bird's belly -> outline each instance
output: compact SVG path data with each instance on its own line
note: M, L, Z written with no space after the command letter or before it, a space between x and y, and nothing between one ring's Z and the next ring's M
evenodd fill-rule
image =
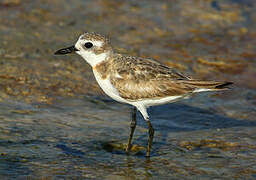
M162 98L154 99L155 98L151 99L144 99L137 102L137 103L142 104L147 107L152 106L153 106L169 103L174 102L184 97L183 95L178 95L180 96L170 96Z
M95 78L101 88L104 92L106 94L113 99L119 102L126 103L130 103L124 99L120 96L118 91L117 90L111 83L109 78L103 79L101 77L99 73L95 71L93 71L95 76Z

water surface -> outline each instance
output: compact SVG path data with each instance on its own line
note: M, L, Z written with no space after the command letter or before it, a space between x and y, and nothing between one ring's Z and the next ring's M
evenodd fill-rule
M0 3L0 175L1 179L44 179L180 179L256 179L256 117L256 83L255 79L256 39L255 27L256 5L253 0L239 1L229 0L201 1L197 0L187 1L116 1L108 0L84 1L80 0L72 1L31 1L7 0ZM151 160L144 158L147 139L147 126L139 113L137 114L138 122L134 138L134 151L127 156L123 149L128 138L130 118L130 106L118 103L105 96L96 83L89 66L78 55L64 56L53 56L55 50L71 45L75 42L80 33L86 31L95 31L109 36L116 51L120 53L153 58L186 74L196 78L233 81L235 85L231 91L212 93L205 93L171 104L150 108L149 113L155 130L155 136Z

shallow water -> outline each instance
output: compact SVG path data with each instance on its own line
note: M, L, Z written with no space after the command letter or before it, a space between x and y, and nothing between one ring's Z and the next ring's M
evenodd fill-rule
M247 176L251 177L255 176L255 136L256 122L252 121L230 118L199 107L191 106L189 102L171 104L157 107L150 110L153 124L156 130L152 155L149 161L144 157L147 138L147 128L139 114L139 122L134 139L134 144L138 146L130 155L126 155L121 147L127 140L129 132L129 106L119 104L104 98L87 97L60 99L53 105L27 104L9 101L1 104L1 139L0 143L1 155L1 177L20 178L27 176L31 177L88 178L106 179L133 178L165 177L182 178L202 178L223 177L230 178Z
M1 179L44 179L156 179L256 179L256 83L255 78L256 72L255 63L256 57L255 4L254 0L238 1L231 0L217 1L138 1L114 1L110 0L84 1L31 1L7 0L0 3L0 175ZM148 109L155 132L151 160L144 158L147 139L147 127L140 114L137 114L138 124L135 132L133 150L128 156L123 151L129 135L130 106L115 102L105 96L96 84L89 66L77 56L52 56L56 49L71 45L75 42L79 34L85 30L99 32L110 36L115 50L121 53L153 58L196 78L226 80L235 82L234 87L229 91L213 93L205 93L174 103Z

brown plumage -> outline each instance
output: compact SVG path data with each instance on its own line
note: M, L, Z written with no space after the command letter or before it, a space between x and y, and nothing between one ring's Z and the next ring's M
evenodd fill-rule
M228 82L209 81L195 80L180 73L175 70L160 63L154 60L128 56L119 55L115 55L110 59L99 64L95 67L101 75L103 79L107 78L109 76L110 80L113 85L118 91L121 97L131 101L137 100L150 99L156 99L163 98L169 96L176 96L180 95L185 96L190 94L194 91L198 89L222 90L232 83Z

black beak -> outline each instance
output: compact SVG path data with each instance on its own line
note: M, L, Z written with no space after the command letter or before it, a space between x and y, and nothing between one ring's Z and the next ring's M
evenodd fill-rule
M73 46L65 48L59 50L54 53L55 55L59 55L68 54L79 50L77 49L76 49L74 45Z

